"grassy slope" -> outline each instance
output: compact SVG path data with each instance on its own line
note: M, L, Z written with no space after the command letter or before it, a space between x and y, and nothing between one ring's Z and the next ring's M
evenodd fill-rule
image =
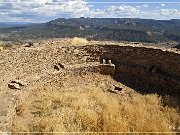
M49 86L45 88L38 88L34 90L30 93L28 97L28 101L25 99L20 102L17 108L17 116L15 117L14 124L12 131L49 132L116 132L170 132L173 130L171 128L180 123L180 119L179 114L177 108L170 107L170 103L175 103L175 101L171 102L170 97L165 99L155 94L142 95L126 87L124 93L117 94L108 92L106 88L108 84L112 84L114 83L110 77L108 77L97 74L93 76L73 77L69 77L64 80L61 87L56 87L56 88ZM89 82L87 81L92 80Z

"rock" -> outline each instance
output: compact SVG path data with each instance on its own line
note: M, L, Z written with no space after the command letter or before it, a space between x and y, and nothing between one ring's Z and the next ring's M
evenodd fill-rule
M60 69L64 69L65 68L63 64L59 63L55 65L54 68L55 69L59 71Z
M111 60L108 60L108 64L112 64Z
M8 85L9 88L14 89L19 89L20 91L21 87L22 87L26 85L25 83L24 83L20 80L13 80L15 81L11 81Z
M32 47L33 46L33 42L28 42L30 43L26 43L25 46L26 47Z
M121 88L113 85L109 87L108 91L114 93L116 93L122 90L124 88Z
M78 28L83 31L84 30L86 30L81 26Z
M20 90L21 89L19 85L20 84L13 83L9 83L8 86L10 89L16 89Z
M106 64L106 60L104 58L103 60L103 64Z
M16 81L11 81L11 83L15 83L20 85L18 86L25 86L26 84L20 80L14 80Z
M115 87L113 86L115 85L111 86L110 86L108 90L108 91L113 92L114 92Z
M59 68L63 68L64 69L65 68L63 64L59 63L57 64L61 67Z
M59 72L60 69L58 65L54 65L54 69L58 70Z

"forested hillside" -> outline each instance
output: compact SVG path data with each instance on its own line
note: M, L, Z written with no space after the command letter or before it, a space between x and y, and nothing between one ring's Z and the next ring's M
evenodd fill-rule
M60 18L46 23L38 24L25 25L16 27L8 28L0 28L0 34L2 40L12 40L35 39L53 38L76 37L84 37L88 39L101 40L107 40L124 41L147 42L157 43L161 42L174 41L180 42L180 20L155 20L147 19L113 18L74 18L70 19Z

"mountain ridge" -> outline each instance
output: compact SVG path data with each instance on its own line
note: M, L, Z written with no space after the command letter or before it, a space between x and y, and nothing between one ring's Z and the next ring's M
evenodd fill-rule
M19 26L11 28L0 28L0 34L9 35L4 37L3 40L28 39L60 38L64 38L81 37L94 40L109 40L122 41L143 42L158 43L172 41L180 42L180 20L176 19L168 20L156 20L150 19L128 18L86 18L80 17L82 18L71 18L67 19L63 18L59 18L46 23L34 24Z

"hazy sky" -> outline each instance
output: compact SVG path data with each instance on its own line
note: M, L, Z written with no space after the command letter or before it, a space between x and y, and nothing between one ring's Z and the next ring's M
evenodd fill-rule
M180 19L180 0L0 0L0 22L20 22L24 21L29 22L44 22L49 21L53 19L60 18L69 18L86 17L109 18L135 18L158 19Z

